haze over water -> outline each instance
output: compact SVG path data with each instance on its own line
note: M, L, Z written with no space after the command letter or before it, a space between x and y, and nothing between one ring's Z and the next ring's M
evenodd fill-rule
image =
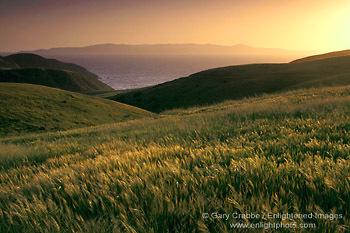
M154 55L144 54L125 54L121 55L55 55L54 58L67 62L71 62L83 66L99 76L100 80L117 90L126 89L138 88L155 85L169 81L211 68L233 65L256 63L265 63L270 62L277 63L288 62L300 57L294 56L261 56L215 55L172 54L158 54ZM54 56L45 56L49 58Z

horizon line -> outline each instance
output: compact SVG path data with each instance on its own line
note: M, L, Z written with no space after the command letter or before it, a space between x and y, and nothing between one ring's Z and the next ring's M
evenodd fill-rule
M117 45L130 46L148 46L167 45L171 46L172 45L191 45L210 46L231 47L236 47L241 46L259 49L265 49L282 50L300 52L331 52L347 50L349 49L333 50L312 50L296 49L292 49L273 47L262 47L249 45L241 43L234 44L232 45L228 45L209 43L195 43L191 42L183 43L143 43L137 44L129 43L131 44L125 43L117 43L105 42L107 43L92 44L88 45L68 46L61 46L45 48L25 49L17 50L16 52L12 51L0 51L0 53L15 53L30 52L43 50L60 49L84 48L106 45L112 45L119 46Z

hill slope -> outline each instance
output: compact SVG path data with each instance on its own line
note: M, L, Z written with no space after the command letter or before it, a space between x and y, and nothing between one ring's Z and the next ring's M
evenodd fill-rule
M62 62L54 59L47 59L35 54L14 54L6 57L0 57L0 82L8 82L25 83L36 84L58 88L65 90L83 93L86 93L98 91L111 91L115 89L98 80L98 76L88 71L83 67L74 64Z
M213 69L197 73L185 78L181 78L173 81L150 87L119 94L110 98L112 99L132 105L155 112L159 112L169 109L211 104L229 99L237 99L264 93L269 93L301 88L317 87L350 84L350 57L340 57L302 63L274 64L255 64L239 66L232 66Z
M331 52L329 53L323 54L311 56L295 60L290 63L299 63L313 61L321 60L331 58L339 57L350 56L350 50L344 50L342 51Z
M116 122L153 115L151 113L134 107L108 100L98 98L51 88L42 86L28 84L0 83L0 135L5 135L18 133L31 132L53 131L109 123Z
M112 88L98 80L93 77L84 75L80 73L75 72L66 70L46 69L40 68L29 68L27 69L10 69L0 70L0 82L26 83L42 85L61 89L75 92L86 93L94 91L108 91L113 90Z
M83 67L79 66L75 64L62 62L55 59L48 59L43 57L36 54L26 53L21 53L19 54L15 54L4 57L4 59L8 61L16 64L21 68L39 68L56 69L72 71L92 78L98 79L98 76L88 71Z
M17 64L1 56L0 57L0 70L3 69L11 69L15 68L16 69L20 68Z
M170 112L173 116L165 115L157 119L145 119L110 125L79 129L56 133L0 138L0 232L199 232L264 232L295 232L348 232L350 224L350 133L350 86L342 87L296 91L277 95L269 95L237 101L230 101L205 108ZM244 217L216 218L215 213L234 214L243 214ZM250 223L261 226L250 231ZM311 214L315 217L297 217ZM282 217L266 217L273 214ZM249 217L250 213L260 216Z

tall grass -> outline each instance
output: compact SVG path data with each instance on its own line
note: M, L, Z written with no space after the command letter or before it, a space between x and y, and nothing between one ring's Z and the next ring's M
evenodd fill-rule
M229 101L213 106L165 112L156 119L146 119L54 133L34 134L0 139L0 232L238 232L246 232L250 229L231 229L230 224L238 222L246 223L273 222L315 223L316 228L309 228L309 232L349 232L350 189L349 136L350 126L350 87L340 87L289 92L282 95L269 95L237 101ZM296 213L338 214L343 218L329 219L229 219L202 218L203 213ZM301 228L291 229L280 228L278 232L304 232Z

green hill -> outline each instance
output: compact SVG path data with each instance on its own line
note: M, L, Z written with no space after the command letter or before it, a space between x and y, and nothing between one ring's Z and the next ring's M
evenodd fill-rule
M19 134L26 132L32 132L55 131L87 126L91 126L108 123L118 122L152 115L151 113L134 107L108 100L99 98L42 86L37 85L13 83L0 83L0 135Z
M100 92L104 92L113 91L114 89L98 80L98 76L88 71L82 67L74 64L62 62L54 59L47 59L38 55L34 54L22 53L24 54L15 54L4 57L0 57L0 82L7 82L26 83L43 85L81 93Z
M230 99L238 99L250 96L258 95L264 93L270 93L302 88L318 87L350 84L350 56L340 57L320 60L300 63L274 64L257 64L234 66L213 69L201 72L169 82L154 86L119 94L110 98L114 100L122 102L155 112L160 112L169 109L189 107L199 105L205 105L219 102Z
M38 55L29 53L18 53L20 54L15 54L4 57L7 61L17 64L19 67L24 69L27 68L38 68L55 69L71 71L93 78L98 79L98 76L88 71L83 67L79 66L75 64L62 62L55 59L48 59Z
M8 69L19 68L19 66L15 63L1 56L0 57L0 70L3 69Z
M158 118L150 118L115 124L58 132L0 138L0 232L206 232L289 232L293 233L310 232L349 232L350 220L350 86L318 89L301 90L279 94L272 94L235 101L229 101L211 106L178 111L170 111ZM219 214L229 214L229 219L217 218Z
M61 89L71 91L83 93L88 93L94 91L109 91L113 90L112 88L98 80L93 77L84 75L80 73L75 72L66 70L46 69L42 68L30 68L26 69L10 69L0 70L0 82L26 83L42 85Z
M331 53L322 54L318 55L310 56L293 61L290 63L297 63L313 61L325 59L339 57L350 56L350 50L341 50L343 51L329 52Z

